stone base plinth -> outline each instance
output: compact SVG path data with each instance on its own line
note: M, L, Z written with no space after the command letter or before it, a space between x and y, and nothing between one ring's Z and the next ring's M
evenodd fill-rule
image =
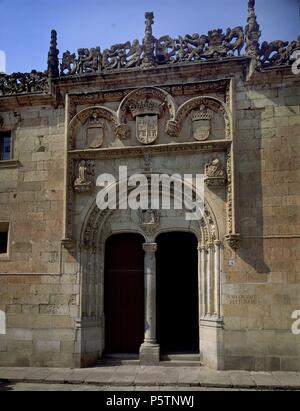
M224 358L223 323L222 319L220 319L214 316L207 316L200 319L200 344L201 360L202 364L212 369L219 370L224 370Z
M160 346L157 344L149 344L145 343L141 345L140 352L140 364L143 365L158 365L160 361Z

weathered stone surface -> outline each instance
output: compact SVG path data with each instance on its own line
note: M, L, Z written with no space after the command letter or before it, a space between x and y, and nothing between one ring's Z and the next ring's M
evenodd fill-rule
M45 74L1 76L0 83L0 128L12 131L13 145L12 162L0 162L0 222L10 223L8 253L0 255L0 309L6 313L7 335L0 335L0 365L69 367L95 364L105 350L104 274L105 260L105 240L112 234L129 231L143 233L147 245L153 245L158 232L189 231L197 234L199 245L200 356L203 364L216 369L264 371L300 371L300 336L292 334L292 313L300 309L300 194L299 177L300 89L299 76L293 75L290 67L283 67L298 43L285 44L281 42L259 44L260 32L253 1L249 1L248 25L245 31L237 28L226 33L216 30L203 37L194 35L175 40L169 38L155 39L152 33L153 16L147 13L145 41L121 44L101 53L99 49L81 50L78 57L65 53L61 69L64 75L59 79L56 38L53 32L47 72L51 79L51 90ZM152 216L148 222L135 211L115 211L108 215L100 213L95 204L97 176L105 172L117 176L118 166L128 165L129 173L193 174L206 172L207 181L204 217L200 224L187 221L180 210L162 210L159 216ZM266 387L279 378L283 385L289 383L276 375L220 374L218 378L221 385L240 380L242 385ZM153 384L200 384L201 376L196 369L188 377L182 369L173 374L169 370L159 374L156 369L151 376ZM155 345L155 298L153 285L147 301L148 331L146 338ZM122 384L132 384L134 380L145 382L143 371L134 370L122 376ZM104 377L91 374L88 382L114 381L114 376L109 369ZM239 51L246 40L246 54L254 61L228 55ZM159 346L153 356L145 355L142 361L159 363ZM253 62L264 70L251 71ZM89 82L86 73L94 73L93 81ZM109 76L98 75L104 70L110 70ZM120 77L118 69L127 68ZM276 64L277 70L266 70ZM81 74L73 78L67 74Z

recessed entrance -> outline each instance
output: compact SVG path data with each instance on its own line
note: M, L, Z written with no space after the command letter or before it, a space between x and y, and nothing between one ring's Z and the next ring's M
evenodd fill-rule
M191 233L174 232L161 234L157 239L158 249L156 256L157 258L157 336L160 346L162 354L179 353L199 353L199 315L198 292L198 263L197 238Z
M106 354L120 353L121 354L138 354L141 345L144 339L144 253L143 248L144 238L137 234L122 234L110 237L106 242L105 265L105 282L104 286L105 292L105 350Z

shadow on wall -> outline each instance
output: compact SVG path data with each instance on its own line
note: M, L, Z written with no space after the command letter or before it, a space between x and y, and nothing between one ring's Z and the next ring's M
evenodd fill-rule
M246 104L244 109L239 111L239 123L237 141L237 150L236 154L237 164L237 172L239 191L238 216L241 238L242 241L241 248L237 250L238 256L257 273L262 274L268 274L271 270L265 260L266 260L264 235L272 235L273 233L268 231L269 227L265 207L265 216L264 213L264 207L272 201L270 187L271 181L266 173L268 166L269 156L266 157L265 151L266 145L263 141L263 138L268 138L272 129L262 130L265 121L272 121L273 113L273 107L269 106L262 108L254 108L249 98L249 108Z
M12 385L9 381L5 380L0 380L0 392L9 391L13 391Z

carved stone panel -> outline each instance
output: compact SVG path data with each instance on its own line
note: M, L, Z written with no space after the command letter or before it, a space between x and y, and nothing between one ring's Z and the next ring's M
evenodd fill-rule
M136 119L137 135L137 139L141 144L145 144L146 145L151 144L155 142L158 136L158 116L154 115L156 116L138 116Z
M207 186L220 187L225 186L227 181L226 174L225 170L221 163L221 161L217 158L215 158L209 163L205 165L205 178L204 180Z
M81 160L78 165L77 172L77 178L74 183L74 190L79 193L89 192L92 188L93 184L93 178L95 174L95 166L93 161L89 161Z
M105 121L98 115L97 111L94 111L89 119L87 123L86 130L86 147L93 149L97 149L101 147L103 144L104 139Z
M207 109L204 105L201 105L199 109L200 110L194 110L192 113L192 130L193 138L196 140L200 141L204 141L208 139L210 137L212 129L212 119L213 115L212 111Z

